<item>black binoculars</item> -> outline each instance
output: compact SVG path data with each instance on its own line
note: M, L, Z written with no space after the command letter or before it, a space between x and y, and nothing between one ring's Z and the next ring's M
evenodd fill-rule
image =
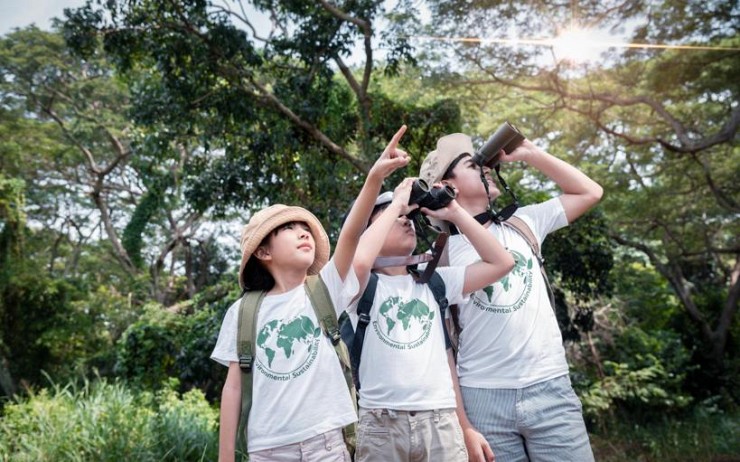
M487 166L493 169L500 161L500 151L503 150L507 154L511 153L522 143L525 138L518 130L515 126L508 122L504 122L490 137L486 142L473 156L472 161L480 166Z
M456 196L456 191L451 187L447 185L441 187L437 186L430 188L428 184L422 179L416 179L412 185L409 201L409 205L418 204L420 208L424 207L431 210L435 210L446 207Z

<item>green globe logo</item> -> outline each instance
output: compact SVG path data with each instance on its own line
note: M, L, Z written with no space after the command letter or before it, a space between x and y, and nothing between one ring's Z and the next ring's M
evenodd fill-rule
M515 266L509 273L496 283L474 293L471 298L474 306L484 311L502 314L507 314L518 310L527 301L532 289L532 280L533 260L516 251L510 251L515 261Z
M426 304L417 299L406 302L399 297L390 297L380 305L378 319L373 321L374 329L381 341L394 348L401 349L410 349L418 347L425 342L429 335L435 314Z
M268 377L277 380L286 380L297 377L306 371L311 365L316 357L322 332L320 328L314 325L313 321L307 316L298 316L288 320L273 320L265 324L258 333L256 341L257 349L256 368Z

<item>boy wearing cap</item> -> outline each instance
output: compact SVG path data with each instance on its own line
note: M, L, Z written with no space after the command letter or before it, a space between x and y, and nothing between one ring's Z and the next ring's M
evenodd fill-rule
M529 460L540 461L588 461L593 459L579 401L571 386L561 334L540 273L539 264L525 239L515 231L501 224L488 205L501 194L491 177L489 168L476 165L472 159L474 151L470 137L459 133L439 138L436 150L430 153L422 164L420 177L428 182L443 182L456 189L458 202L510 251L517 262L514 270L498 282L475 293L460 306L459 319L461 329L457 359L457 369L464 407L460 412L471 459L484 461L483 452L492 448L498 462ZM524 220L541 244L547 234L568 225L596 204L602 196L602 188L580 171L524 140L521 146L502 157L502 162L523 161L538 170L558 185L564 194L547 201L518 209L515 215ZM479 252L471 245L466 231L460 230L449 238L449 263L453 266L477 261Z
M467 462L468 458L462 433L456 414L457 401L451 370L453 366L451 351L447 347L439 307L430 286L415 281L404 263L394 262L396 266L373 268L377 257L408 257L416 248L416 237L413 225L406 215L418 206L409 206L409 197L414 179L406 178L391 194L383 193L374 204L354 204L353 212L361 211L371 224L360 239L353 265L363 293L373 270L377 274L378 280L365 334L358 374L361 384L359 391L360 414L356 458L357 462L424 461ZM422 208L424 214L452 222L466 233L474 247L480 251L480 261L464 266L440 268L438 272L445 284L446 299L451 303L461 303L467 294L490 284L507 273L513 266L514 260L495 239L453 200L448 206L434 211ZM358 326L357 301L346 310L354 327Z
M244 291L265 291L256 322L257 336L253 378L252 405L249 416L247 443L250 461L348 461L349 454L343 440L342 428L358 419L334 347L321 330L304 285L308 275L319 274L335 307L345 307L358 291L358 283L351 266L357 244L366 222L351 213L340 234L335 253L329 261L330 242L318 219L306 209L274 204L254 214L243 230L241 238L242 261L239 273L239 284ZM219 445L219 461L233 461L241 404L241 375L237 350L237 321L240 301L236 301L227 311L211 358L229 368L222 392ZM395 148L404 128L403 126L370 170L358 201L374 200L375 189L366 185L381 184L387 175L409 162L406 153Z

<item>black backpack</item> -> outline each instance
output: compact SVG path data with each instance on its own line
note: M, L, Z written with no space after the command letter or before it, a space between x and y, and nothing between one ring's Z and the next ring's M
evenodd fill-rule
M370 312L377 287L378 277L375 272L371 272L367 286L361 297L357 307L358 321L355 331L347 313L343 312L339 319L341 337L349 350L352 373L356 390L360 389L359 369L366 328L370 322ZM448 305L444 280L435 270L427 282L439 307L444 331L446 349L451 347L451 345L445 321L445 315ZM416 272L412 271L412 275L417 279L417 283L421 283Z

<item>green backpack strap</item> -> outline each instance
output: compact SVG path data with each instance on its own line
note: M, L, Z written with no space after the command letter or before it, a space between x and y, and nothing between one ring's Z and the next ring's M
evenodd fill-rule
M247 436L248 420L252 403L253 381L253 368L256 352L255 341L259 308L265 295L265 291L251 291L244 294L241 301L238 315L237 332L237 351L241 373L241 410L237 435L237 451L247 455Z
M322 279L317 275L307 276L306 289L310 301L323 332L331 341L338 356L353 403L357 412L356 390L354 384L349 353L345 344L341 339L337 315L327 287ZM354 422L343 428L345 442L351 454L353 454L356 446L356 423Z

